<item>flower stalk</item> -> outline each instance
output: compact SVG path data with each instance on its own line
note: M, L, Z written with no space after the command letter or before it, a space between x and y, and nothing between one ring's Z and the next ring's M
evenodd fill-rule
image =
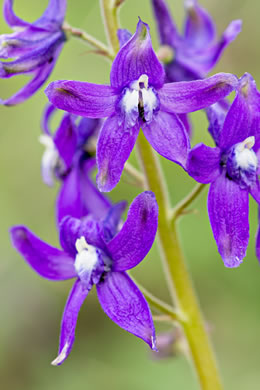
M104 24L109 42L115 54L119 51L119 43L117 35L117 31L119 27L118 20L118 13L119 7L122 3L122 1L114 0L100 0L100 5L101 7Z
M188 271L185 264L178 237L176 225L171 224L168 202L168 196L157 156L153 151L141 131L140 132L137 145L138 156L146 179L146 184L148 188L154 192L159 206L158 238L165 270L172 297L178 310L187 317L186 321L182 323L183 329L186 336L190 353L202 390L221 390L222 388L213 352L204 323Z

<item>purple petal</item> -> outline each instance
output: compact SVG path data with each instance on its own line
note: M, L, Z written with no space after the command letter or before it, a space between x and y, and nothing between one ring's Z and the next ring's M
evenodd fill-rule
M158 92L161 105L161 110L168 112L179 113L186 113L198 110L209 106L228 95L237 86L238 82L237 77L228 73L220 73L203 80L198 80L187 82L178 82L165 84Z
M175 48L182 43L182 39L179 35L177 28L170 13L167 5L164 0L152 0L152 4L155 18L156 19L158 34L160 38L160 43L163 45L168 45Z
M159 88L163 85L165 75L163 67L157 58L155 53L153 50L148 25L139 20L137 27L136 32L132 37L119 51L112 65L110 76L111 86L115 88L121 89L129 85L133 81L138 80L141 75L146 74L149 79L149 85Z
M187 166L187 172L197 181L201 183L209 183L214 181L220 174L220 164L221 152L219 148L212 148L207 146L203 144L198 144L190 151Z
M120 116L116 115L106 120L100 132L97 147L97 163L98 167L97 184L100 191L109 192L116 186L120 179L125 163L129 157L135 144L139 131L139 126L138 122L133 128L125 130L124 122L120 124Z
M259 263L260 261L260 226L259 222L260 218L260 208L258 205L258 229L256 237L256 255L258 259Z
M63 280L72 278L76 276L76 273L74 267L74 258L70 256L65 252L55 248L45 243L32 233L30 230L23 226L14 226L10 231L11 239L14 247L25 259L32 268L42 277L53 280Z
M86 118L82 118L79 123L78 126L77 130L78 140L78 148L83 148L83 150L86 143L87 143L89 138L92 136L97 136L98 133L100 129L101 122L102 121L98 119Z
M185 129L190 139L192 136L192 125L190 120L188 114L180 114L176 116L178 116L178 117L181 121L184 126Z
M124 212L127 206L127 201L123 201L116 204L111 207L103 222L103 238L105 242L107 242L111 241L118 231L119 229L119 225L122 219L122 215Z
M58 151L60 156L64 162L67 169L69 169L72 163L73 158L76 151L77 143L77 138L76 127L75 122L71 114L66 114L62 119L59 127L56 132L53 140L56 147Z
M13 4L14 0L5 0L4 3L3 7L3 11L4 17L6 21L9 25L11 27L25 27L30 26L30 23L24 21L16 16L13 10Z
M54 24L61 25L63 22L65 17L66 11L67 1L65 0L49 0L49 3L46 9L43 14L34 24L38 27L45 27L45 29L48 25Z
M101 226L100 222L96 220L93 216L89 215L80 220L69 216L64 217L60 224L60 242L65 251L69 253L74 259L77 253L75 245L78 238L84 237L87 243L105 251L106 251L106 247L103 240L101 236Z
M117 92L112 88L110 86L93 84L85 82L73 81L68 81L55 81L50 84L45 91L46 94L51 103L56 107L74 114L94 118L101 118L109 116L113 114L115 110L115 104L118 98Z
M214 237L216 241L220 255L221 255L226 267L236 267L240 265L244 257L245 257L248 244L249 236L248 205L248 199L249 199L247 190L242 190L236 183L222 175L210 186L208 201L208 211Z
M98 219L104 217L109 209L110 203L97 189L91 179L91 172L96 166L95 159L81 160L73 167L71 171L64 180L57 201L57 216L59 223L67 215L77 218L81 218L89 214L93 214Z
M97 285L97 292L100 303L104 311L110 319L122 328L127 331L142 339L154 350L156 350L155 341L155 331L151 313L147 303L141 292L125 272L109 272L106 276L105 280Z
M51 118L53 114L56 110L56 108L51 104L47 104L44 110L41 123L41 127L44 134L51 136L52 132L51 133L50 125L49 123Z
M128 30L124 29L118 29L117 31L118 41L119 39L120 48L125 44L131 39L132 35Z
M52 71L56 63L58 57L62 49L63 45L60 45L56 50L53 57L53 61L51 63L47 63L41 66L36 73L32 80L28 83L20 90L13 96L5 100L0 100L0 104L4 105L9 106L15 105L21 103L33 95L45 82L48 78Z
M228 101L224 99L220 101L207 108L206 107L206 112L209 123L209 125L208 130L217 145L219 144L219 135L223 127L224 121L228 110L230 105Z
M157 115L156 114L150 124L144 124L142 128L145 136L148 141L155 150L161 155L166 158L179 164L185 168L189 150L190 146L189 139L188 135L182 123L177 115L166 113L168 112L159 111Z
M200 49L204 49L208 46L214 41L216 33L214 21L204 8L203 8L198 4L197 0L187 0L186 2L187 18L186 18L184 30L185 44L190 46L193 50Z
M57 358L52 362L52 365L61 365L67 358L72 348L75 338L75 331L79 312L82 305L89 292L78 279L75 283L71 291L67 301L65 307L61 324L60 341L59 349Z
M255 185L250 188L250 193L251 195L260 206L260 185L258 177L257 176Z
M158 206L154 195L151 191L146 191L137 196L130 206L127 218L122 228L119 232L107 245L108 250L110 253L113 260L113 270L118 271L124 271L133 268L143 260L151 248L154 241L157 229L158 219Z

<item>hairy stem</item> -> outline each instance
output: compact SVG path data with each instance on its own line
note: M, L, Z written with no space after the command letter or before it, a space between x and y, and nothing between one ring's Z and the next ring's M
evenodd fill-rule
M83 43L88 43L92 48L96 49L98 53L107 57L111 60L115 59L114 58L114 55L112 51L105 45L101 42L86 32L78 28L75 28L71 26L66 22L64 22L62 27L64 31L79 39L80 39L85 42Z
M183 256L178 237L176 226L171 224L169 211L168 195L166 191L164 178L159 165L158 157L153 150L152 150L141 131L138 140L137 147L139 158L146 180L147 188L151 190L155 193L159 208L158 238L165 270L172 297L178 309L186 318L182 325L189 347L189 352L194 364L195 370L198 376L202 390L221 390L222 388L213 352L204 323L192 284Z

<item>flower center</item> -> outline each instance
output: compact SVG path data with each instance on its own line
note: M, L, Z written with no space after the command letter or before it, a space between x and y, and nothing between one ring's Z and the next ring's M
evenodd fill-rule
M87 289L91 289L92 285L98 283L105 272L109 271L110 268L106 265L104 263L105 256L103 255L101 250L93 246L88 244L82 235L80 238L76 240L75 246L78 253L77 254L75 260L74 266L79 278L83 284Z
M123 94L121 101L121 111L123 112L126 126L128 128L133 127L136 123L139 118L144 123L148 122L149 123L152 119L154 111L159 110L159 100L157 96L156 92L153 87L149 87L148 80L148 75L143 74L138 79L131 83L129 87L124 89Z
M233 146L229 152L227 159L226 167L228 176L239 184L241 188L246 188L250 187L255 184L256 180L256 173L258 165L258 161L257 157L255 153L252 149L255 143L255 137L252 136L245 139L244 141Z
M41 166L42 166L42 174L43 180L47 185L52 186L54 185L54 179L56 178L56 174L62 175L65 171L65 167L63 162L60 158L58 151L51 137L45 134L44 134L39 137L39 142L45 146L45 150L43 154Z

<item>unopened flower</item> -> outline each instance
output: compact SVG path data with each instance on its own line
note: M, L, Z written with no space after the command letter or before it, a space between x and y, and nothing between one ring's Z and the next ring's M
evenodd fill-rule
M111 191L119 181L125 164L135 144L141 126L145 136L154 149L164 157L185 167L189 148L189 139L181 121L176 114L189 112L209 106L230 93L237 83L236 77L230 74L218 74L208 79L190 82L164 84L165 76L163 67L158 60L153 50L148 25L140 20L137 25L136 33L122 46L113 63L110 76L111 86L72 81L57 81L50 84L47 89L46 93L51 102L57 107L75 114L93 118L108 117L100 132L97 147L97 161L98 169L97 184L101 191Z
M197 0L185 0L186 16L183 35L180 34L170 13L167 4L165 0L151 0L158 28L161 45L165 45L174 50L174 57L172 61L168 61L165 65L165 69L168 81L174 81L193 80L203 78L207 75L219 59L223 51L237 36L241 30L242 21L238 20L232 21L222 35L217 41L215 23L206 10L199 5Z
M17 17L13 10L13 0L5 0L4 5L4 16L6 21L15 32L11 34L4 34L0 36L0 58L5 59L15 58L11 61L0 61L0 78L9 78L21 74L25 74L32 75L32 79L19 91L11 97L5 100L0 100L1 104L11 106L22 102L32 96L43 84L47 80L55 65L66 38L62 28L66 10L66 0L49 0L49 4L42 16L33 23L27 22Z
M223 259L224 263L227 267L238 267L245 256L249 238L248 204L249 200L249 193L260 204L259 169L260 132L260 94L251 75L245 74L240 80L235 99L229 109L224 120L221 111L220 116L216 116L211 126L217 128L212 131L217 146L212 148L202 144L196 145L189 154L187 170L190 175L201 183L211 183L208 199L208 209L210 221L219 252Z
M152 349L156 349L155 342L155 331L149 307L141 292L125 271L137 266L144 258L150 250L156 235L158 219L158 207L153 192L144 192L137 196L131 205L125 222L119 231L121 216L125 207L124 203L119 204L110 209L105 219L98 220L89 215L81 220L70 217L65 217L60 226L60 241L62 249L57 249L43 242L24 226L16 226L11 229L11 237L14 246L33 269L43 277L54 281L76 278L65 307L61 326L59 354L52 364L57 365L62 364L69 354L73 345L77 320L80 308L92 287L96 285L98 298L103 310L117 325L145 341Z
M69 215L78 218L85 216L90 213L95 215L98 219L105 216L110 206L110 202L98 191L91 178L91 174L96 167L96 160L91 151L100 127L100 119L80 118L71 114L65 113L56 131L53 134L50 129L50 120L53 113L57 111L53 105L49 105L44 113L42 124L43 133L40 137L40 142L46 147L42 159L42 174L43 180L47 185L52 186L57 178L61 185L57 200L56 211L58 223L64 216Z

